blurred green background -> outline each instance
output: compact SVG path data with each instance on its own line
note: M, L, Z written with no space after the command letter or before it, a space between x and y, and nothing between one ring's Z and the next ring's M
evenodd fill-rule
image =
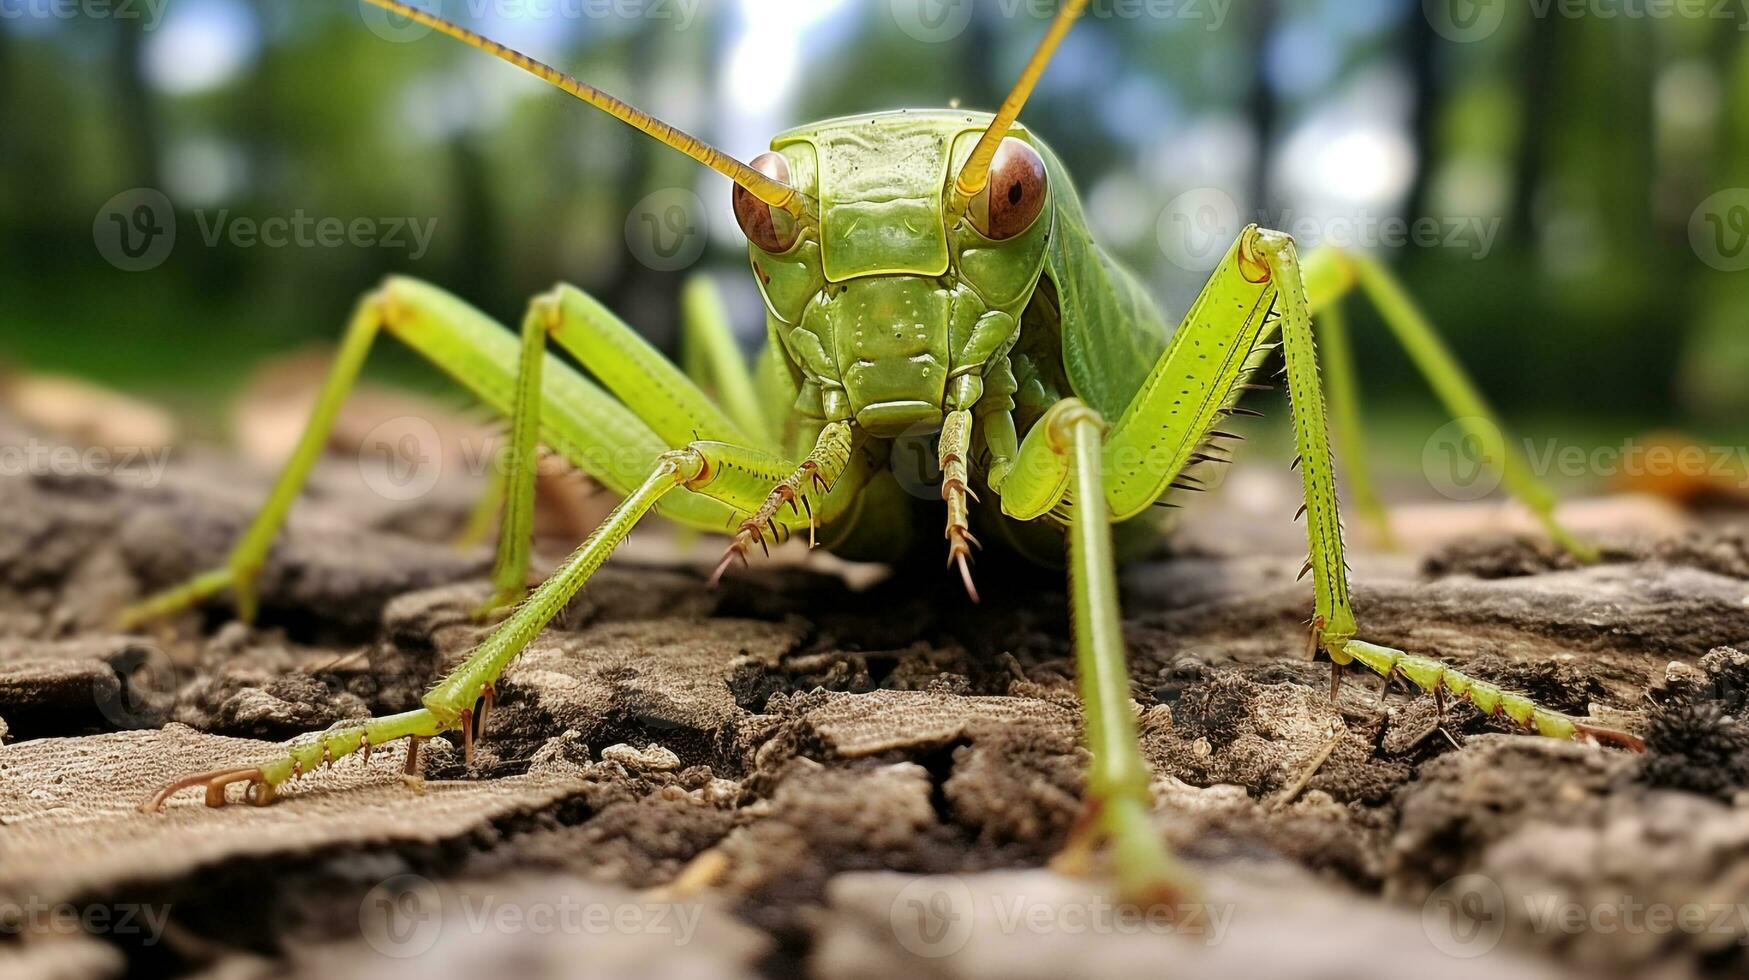
M1023 118L1067 159L1089 204L1094 230L1181 312L1203 277L1177 242L1230 202L1238 217L1364 246L1394 218L1438 230L1434 240L1380 249L1433 314L1489 395L1523 428L1585 442L1670 425L1738 441L1749 426L1749 124L1749 22L1739 4L1522 3L1517 0L1098 0L1061 50ZM0 358L13 367L77 373L211 417L261 359L337 336L353 301L387 272L424 276L515 324L528 297L563 279L589 290L671 350L679 281L701 271L724 282L749 345L763 330L724 179L485 55L341 0L0 0ZM782 128L826 116L901 106L994 106L1040 35L1055 3L1012 0L425 0L425 5L564 68L747 159ZM1368 413L1387 432L1420 432L1437 411L1373 317L1356 312ZM117 234L161 236L173 226L174 245L137 272L115 254ZM385 344L371 371L435 384ZM303 217L306 237L270 245L246 234ZM675 253L644 238L662 226L689 237ZM169 214L140 211L143 188L161 192ZM362 232L316 241L319 220Z

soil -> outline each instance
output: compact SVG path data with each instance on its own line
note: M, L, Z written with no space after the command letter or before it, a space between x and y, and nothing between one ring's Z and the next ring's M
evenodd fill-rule
M1303 660L1308 591L1287 473L1240 469L1245 493L1212 493L1161 554L1122 573L1133 694L1155 783L1154 820L1199 884L1182 908L1141 910L1115 903L1103 857L1051 866L1078 817L1085 759L1061 573L982 567L977 607L934 565L881 573L787 554L705 589L714 548L657 531L636 538L511 668L473 765L447 741L427 747L422 788L403 781L399 746L302 777L273 806L209 809L190 791L153 816L135 807L173 775L271 759L279 741L350 718L404 710L483 634L468 612L484 597L490 554L444 543L467 509L467 488L386 507L343 461L323 466L269 562L257 624L238 623L223 600L149 632L121 635L107 626L124 603L218 562L264 492L261 470L220 454L184 451L157 482L128 475L0 475L0 973L8 977L544 975L718 977L1394 976L1743 975L1749 960L1749 560L1749 514L1712 513L1654 537L1612 530L1602 504L1604 563L1583 568L1532 539L1485 534L1410 555L1356 551L1354 591L1365 638L1434 656L1562 710L1647 735L1645 755L1518 735L1496 721L1354 672L1331 702L1328 664Z

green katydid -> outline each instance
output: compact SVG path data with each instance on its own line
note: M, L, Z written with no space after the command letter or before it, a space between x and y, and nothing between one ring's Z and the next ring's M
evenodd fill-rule
M1456 696L1542 735L1637 747L1638 740L1538 706L1434 660L1356 639L1312 314L1339 353L1347 349L1334 304L1352 289L1370 298L1453 415L1485 428L1493 414L1408 297L1372 259L1323 250L1300 260L1291 237L1254 226L1244 228L1177 329L1171 328L1136 279L1095 245L1061 161L1016 117L1085 0L1067 0L999 111L894 111L828 121L779 134L769 151L747 165L585 84L429 13L393 0L369 1L527 70L724 174L734 182L734 209L767 312L768 344L754 367L742 361L717 298L701 280L682 296L690 377L589 296L564 285L532 302L520 338L435 286L395 277L361 302L303 437L264 508L223 567L143 603L125 614L135 624L232 589L240 616L253 615L255 577L375 336L386 329L512 420L494 605L514 608L472 653L425 696L421 709L313 734L262 766L193 775L164 787L144 805L154 810L179 789L204 785L208 805L223 805L229 783L247 783L245 798L265 804L289 778L358 751L406 738L413 773L420 740L456 731L471 754L503 671L651 510L699 530L736 529L716 575L770 537L795 531L838 553L879 561L910 540L916 510L885 464L895 438L924 432L937 438L947 549L971 596L972 523L1011 553L1068 562L1077 667L1087 712L1088 814L1071 847L1109 842L1126 892L1155 895L1182 880L1149 820L1149 774L1138 746L1117 603L1115 556L1159 530L1149 508L1176 490L1197 489L1196 468L1225 462L1223 424L1270 353L1282 349L1303 484L1314 600L1309 641L1341 667L1352 662L1443 696ZM541 442L623 497L601 526L527 598L535 451ZM1591 555L1553 519L1554 499L1514 452L1503 457L1506 483L1565 547ZM1346 356L1330 363L1338 433L1351 440L1357 412ZM549 339L576 356L594 381L547 352ZM1361 471L1350 477L1373 500Z

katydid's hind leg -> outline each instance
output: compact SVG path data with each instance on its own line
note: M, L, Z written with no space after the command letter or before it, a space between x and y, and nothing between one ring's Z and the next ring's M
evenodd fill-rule
M1329 399L1331 425L1337 456L1344 480L1361 515L1376 531L1382 544L1390 550L1396 547L1388 511L1378 493L1368 466L1357 374L1355 369L1347 319L1339 303L1331 303L1317 315L1317 334L1322 343L1322 361Z
M492 479L501 482L503 503L492 580L492 595L476 614L483 619L522 600L526 593L531 560L543 384L547 337L558 316L556 297L549 295L535 299L524 318L512 406L510 441Z
M1487 715L1509 719L1527 731L1545 736L1596 742L1640 750L1644 743L1636 736L1618 732L1538 706L1532 700L1468 676L1441 662L1353 638L1359 631L1352 611L1317 352L1303 278L1292 240L1281 234L1257 231L1255 248L1265 259L1274 282L1296 444L1300 454L1314 600L1313 628L1317 644L1329 653L1337 670L1355 660L1386 678L1402 677L1427 692L1467 699Z
M1583 562L1599 561L1597 549L1571 534L1554 516L1558 498L1534 473L1525 455L1506 438L1498 414L1492 409L1424 313L1390 272L1370 256L1325 248L1310 253L1305 259L1305 278L1311 311L1321 313L1348 291L1356 287L1369 300L1451 416L1499 467L1500 475L1510 494L1526 505L1556 542Z
M688 377L704 389L714 392L716 401L731 419L747 432L774 445L779 444L780 434L762 406L751 368L736 339L726 305L716 285L708 276L696 275L688 278L681 293L682 365Z
M253 620L257 607L256 584L274 539L318 458L323 451L335 419L385 321L382 291L367 294L352 318L297 445L276 480L266 502L230 552L222 568L198 575L189 581L142 600L121 613L118 624L125 630L179 612L231 588L240 620Z

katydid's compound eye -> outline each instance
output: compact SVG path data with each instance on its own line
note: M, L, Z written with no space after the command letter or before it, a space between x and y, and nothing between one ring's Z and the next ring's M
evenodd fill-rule
M1046 171L1043 160L1031 146L1016 138L1006 136L1000 144L990 166L986 186L969 204L967 214L980 233L993 240L1002 240L1013 237L1029 228L1041 213L1046 197Z
M771 206L737 184L733 191L733 206L737 222L746 237L755 245L767 252L780 253L787 251L795 242L799 230L792 215L779 209L775 214ZM785 157L775 152L766 152L749 162L752 168L786 185L791 177Z

